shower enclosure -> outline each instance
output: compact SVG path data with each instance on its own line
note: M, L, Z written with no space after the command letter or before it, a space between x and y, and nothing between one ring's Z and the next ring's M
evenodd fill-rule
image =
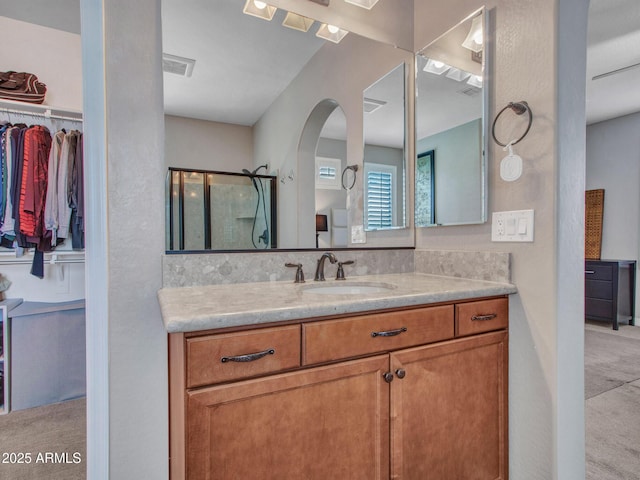
M221 251L230 250L277 249L276 177L246 171L238 173L169 168L167 179L167 199L166 203L167 225L166 245L168 251L211 250Z

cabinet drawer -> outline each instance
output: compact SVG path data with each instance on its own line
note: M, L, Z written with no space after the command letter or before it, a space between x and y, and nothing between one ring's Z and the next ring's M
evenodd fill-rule
M613 302L610 300L603 300L599 299L585 298L585 317L595 317L608 320L612 320L614 315Z
M613 279L613 265L607 264L591 264L587 263L585 266L585 279L588 280L609 280L609 281Z
M460 304L456 304L456 336L464 336L501 329L508 328L508 299L504 298L500 298Z
M292 368L300 366L300 325L289 326L191 338L187 340L186 354L187 360L187 376L186 383L188 388L250 377Z
M303 324L303 364L307 365L407 347L453 338L454 332L453 305L447 305L394 312L363 315L344 319Z
M595 298L607 300L613 300L613 284L611 281L607 281L591 280L587 279L585 282L585 297L590 298Z

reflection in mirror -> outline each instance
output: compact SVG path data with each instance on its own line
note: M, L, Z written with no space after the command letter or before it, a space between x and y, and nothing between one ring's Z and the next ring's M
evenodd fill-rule
M406 82L404 62L366 89L363 96L364 162L364 213L366 230L377 230L401 227L405 226L404 203L405 122L405 88Z
M234 173L186 170L170 168L167 181L167 251L270 249L277 247L276 220L276 177L257 174L245 169L243 174Z
M317 248L335 248L348 246L347 235L347 192L342 186L342 173L347 164L346 131L346 117L344 111L340 106L336 107L327 119L323 127L316 147L315 170L315 203L316 215L326 215L326 224L322 216L316 224Z
M163 49L166 54L195 60L195 65L185 70L191 76L181 76L164 70L166 166L178 169L242 172L268 163L269 169L263 173L277 177L277 224L278 248L316 248L315 214L322 209L346 209L348 227L363 225L362 206L363 184L360 171L354 188L348 195L336 189L349 200L339 204L316 202L314 176L316 157L341 159L341 174L346 164L362 164L362 91L398 64L411 61L414 53L349 32L338 45L315 36L319 23L315 21L307 33L282 26L286 12L279 7L270 21L242 13L244 0L221 0L202 2L195 0L162 0ZM316 125L307 121L315 111L332 113L338 104L344 114L343 129L348 131L348 138L343 134L344 150L340 155L323 151L330 136L319 137L326 117ZM413 244L411 231L381 237L389 246ZM333 246L330 230L318 236L322 247ZM377 235L371 235L366 241L374 245ZM404 178L404 165L397 176ZM255 249L251 242L246 248ZM265 244L256 242L259 249ZM401 223L403 214L397 214Z
M488 89L486 71L487 60L485 14L484 8L474 14L416 54L416 123L415 222L417 227L482 223L486 221L486 128L485 109Z

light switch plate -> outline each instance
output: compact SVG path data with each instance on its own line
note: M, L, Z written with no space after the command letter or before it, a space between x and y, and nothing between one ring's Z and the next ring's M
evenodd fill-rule
M358 243L366 243L366 235L364 229L362 225L356 225L352 227L351 238L351 242L355 244Z
M534 210L518 210L520 211L493 212L492 217L492 242L534 242Z

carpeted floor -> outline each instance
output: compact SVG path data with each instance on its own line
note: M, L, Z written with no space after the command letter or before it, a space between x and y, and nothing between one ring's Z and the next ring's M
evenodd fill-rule
M11 412L9 414L0 416L0 480L86 480L86 403L84 398L46 406Z
M621 324L619 332L613 331L610 325L588 322L585 329L586 462L587 480L640 480L640 328Z

